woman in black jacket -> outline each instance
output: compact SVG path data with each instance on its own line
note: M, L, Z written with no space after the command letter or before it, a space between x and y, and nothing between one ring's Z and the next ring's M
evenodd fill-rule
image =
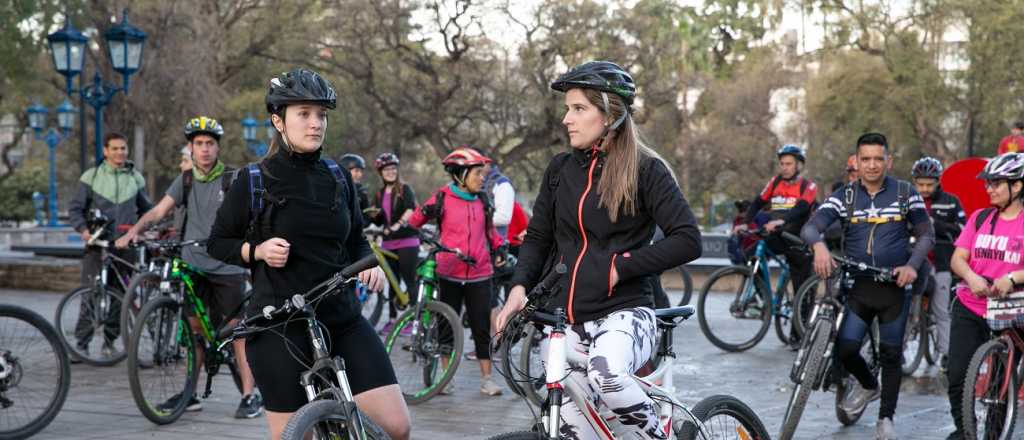
M217 214L207 247L211 257L252 269L254 295L246 314L257 315L267 305L279 307L293 294L304 292L371 252L362 232L362 218L349 172L341 171L340 181L321 158L328 109L336 108L336 94L330 84L316 73L299 68L271 80L266 102L277 134L258 169L263 191L263 208L254 213L251 196L259 186L254 170L240 171ZM316 305L317 316L325 326L332 356L342 356L355 400L360 410L388 432L393 439L408 439L410 428L409 415L385 349L370 324L362 317L358 303L351 290L331 295ZM266 331L247 338L246 349L248 361L265 402L271 437L277 440L292 413L308 401L298 379L313 359L304 321L285 324L282 318L274 331ZM383 272L377 268L358 274L361 280L377 291L382 286ZM250 233L250 213L257 219Z
M565 334L569 348L588 353L586 379L625 426L633 426L648 438L666 438L653 404L630 375L648 360L654 348L656 325L652 307L651 276L696 259L701 253L700 234L692 214L666 162L640 141L630 114L636 88L630 75L614 63L599 61L576 66L550 86L564 93L566 113L562 123L566 126L572 151L556 155L548 165L512 282L510 296L498 319L499 328L525 305L525 291L541 279L547 261L563 261L570 270L559 280L558 293L548 306L564 308L571 325ZM598 438L571 401L561 413L564 421L575 430L573 438ZM649 246L656 225L664 231L665 238Z
M398 261L388 260L390 267L394 273L399 275L405 283L406 292L411 292L410 299L415 302L416 272L420 242L417 231L408 225L408 221L416 208L417 202L413 189L402 181L399 172L400 161L396 154L383 152L375 161L375 166L381 178L382 186L376 193L373 200L374 210L370 220L375 224L383 227L384 239L381 244L382 249L393 252L399 257ZM393 294L389 306L389 320L380 333L384 335L388 334L396 319L397 313Z

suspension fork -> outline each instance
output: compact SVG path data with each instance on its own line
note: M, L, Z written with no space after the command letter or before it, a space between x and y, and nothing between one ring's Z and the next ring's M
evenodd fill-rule
M563 386L560 381L564 376L568 367L567 362L566 317L563 309L557 308L554 315L558 318L548 337L548 356L545 374L548 392L548 424L545 428L549 439L558 440L561 422L560 415L563 393Z

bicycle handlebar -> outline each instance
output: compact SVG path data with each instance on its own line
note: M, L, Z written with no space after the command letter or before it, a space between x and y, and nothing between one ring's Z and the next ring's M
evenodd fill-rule
M419 235L421 240L422 240L429 245L435 248L432 252L436 253L438 252L442 252L454 254L457 258L467 264L474 266L477 264L476 259L470 256L465 255L458 249L452 249L447 247L440 243L439 239L436 238L429 234L420 231Z
M218 331L217 338L222 341L219 350L227 344L241 336L263 330L258 328L254 330L246 328L254 323L264 319L269 321L276 317L303 309L309 303L315 300L318 295L325 295L335 291L340 286L352 283L357 280L356 275L361 272L377 266L378 262L375 254L370 254L344 268L319 284L313 287L303 294L295 294L280 307L268 305L263 308L261 314L245 318L235 326L227 326Z
M895 281L895 277L893 273L894 269L873 266L865 263L856 261L835 252L830 252L832 259L838 264L848 270L855 270L862 273L868 273L873 275L878 282L890 282ZM783 231L780 235L786 240L795 245L805 246L804 241L799 237L791 233Z

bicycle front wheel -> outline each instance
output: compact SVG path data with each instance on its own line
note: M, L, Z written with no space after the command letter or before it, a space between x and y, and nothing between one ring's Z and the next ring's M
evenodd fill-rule
M545 370L542 361L541 345L546 336L543 331L538 330L534 325L527 325L526 333L521 344L521 350L519 360L519 370L524 377L520 387L525 391L525 396L534 406L541 407L547 396Z
M793 328L799 338L803 338L807 332L814 306L817 299L824 296L826 289L826 284L816 275L811 275L798 289L793 299L792 308L792 322ZM838 283L839 279L836 275L829 279L832 283Z
M120 316L123 294L114 288L108 286L100 290L94 285L76 289L66 295L60 302L56 311L55 326L71 356L89 364L97 366L112 366L124 360L126 355L125 350L127 343L121 336Z
M962 420L965 438L1008 439L1012 436L1017 410L1017 381L1016 372L1009 359L1009 348L1005 339L999 338L985 343L976 350L968 367L962 398Z
M908 318L904 335L902 361L902 370L904 375L910 376L918 369L927 349L927 333L926 322L921 305L922 297L918 295L913 297L911 308L911 314Z
M770 438L769 434L760 419L753 410L737 398L727 395L713 395L702 400L693 408L692 413L704 426L705 431L711 439L766 440ZM677 439L686 440L701 438L700 433L696 426L691 422L682 418L673 417L673 428Z
M379 425L357 410L354 410L355 416L359 417L363 431L349 436L351 416L344 406L340 402L332 400L320 400L306 404L290 417L281 435L282 440L330 439L371 440L390 440L390 438Z
M749 268L745 266L732 266L717 270L708 279L698 297L697 314L701 330L711 343L723 350L731 352L745 351L753 347L764 337L770 326L772 315L772 306L769 288L760 277L752 276Z
M439 394L452 379L462 358L464 337L460 318L451 307L438 301L429 301L421 307L413 307L402 314L385 340L385 346L404 396L408 404L416 404L424 402Z
M120 327L122 334L122 339L127 344L130 339L135 320L145 303L151 299L160 296L160 284L162 280L159 274L152 272L141 272L132 277L130 281L121 306L120 315Z
M827 320L818 320L812 330L810 344L806 342L800 354L799 360L801 364L796 379L793 391L784 416L780 439L787 440L792 438L804 410L811 391L815 388L817 379L821 374L825 366L825 354L831 333L831 323Z
M56 331L43 317L27 309L11 305L0 305L0 439L27 438L47 427L61 409L66 399L70 383L70 370L68 354Z
M185 317L182 305L169 297L159 297L144 305L136 321L129 346L128 365L129 384L135 403L144 416L154 423L162 425L174 422L181 416L194 393L200 369L197 365L195 341Z

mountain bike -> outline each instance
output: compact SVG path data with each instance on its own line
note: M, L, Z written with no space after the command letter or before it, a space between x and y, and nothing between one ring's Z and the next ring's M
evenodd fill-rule
M421 232L421 240L431 248L427 256L417 267L418 278L417 299L415 304L399 316L385 340L385 348L389 355L404 397L410 405L424 402L439 394L452 379L461 361L464 341L463 328L458 314L453 308L439 300L436 255L443 252L454 254L462 261L470 265L476 265L475 259L463 254L457 249L446 248L436 238Z
M738 352L747 350L758 344L765 336L774 319L776 334L784 344L792 344L798 340L792 332L792 296L789 292L790 269L784 259L773 253L764 240L758 240L752 259L745 265L736 265L717 270L710 275L698 296L697 315L701 331L713 345L725 351ZM773 289L772 285L772 271L769 265L773 262L779 266L779 273ZM723 324L713 325L710 317L733 317ZM746 232L764 238L771 234L763 229Z
M0 439L22 439L27 438L44 429L56 416L61 409L66 399L71 380L69 355L56 330L40 315L22 307L0 303Z
M493 436L490 440L561 440L562 419L559 415L566 397L575 403L595 432L600 433L602 439L636 438L635 429L622 424L610 409L591 400L588 386L567 379L566 366L576 369L586 369L587 359L567 347L564 337L568 321L563 309L557 307L553 313L542 312L539 308L551 298L557 278L566 272L565 264L559 264L529 293L527 305L511 319L504 329L498 342L499 346L506 346L522 335L525 326L542 325L550 332L544 376L548 392L539 417L532 431L520 431ZM673 376L675 355L673 351L672 332L679 322L692 316L695 309L691 306L655 310L659 334L657 351L664 360L653 373L644 377L633 376L647 395L651 397L668 436L673 439L769 439L768 434L761 421L751 409L734 397L722 395L711 396L698 403L692 411L675 399Z
M1018 413L1018 403L1022 371L1020 363L1021 354L1024 349L1024 328L1010 327L994 333L996 337L980 346L974 353L968 366L962 395L962 424L965 438L1004 439L1015 438L1013 434Z
M55 316L56 329L72 358L97 366L110 366L124 360L127 340L121 338L120 313L123 296L131 277L147 268L145 247L136 247L138 262L129 261L113 252L113 242L106 239L110 220L95 212L90 218L89 225L92 235L86 246L100 249L102 265L92 284L80 287L70 292L59 302Z
M347 287L355 283L357 274L376 265L378 260L372 255L356 262L304 293L295 295L279 307L266 306L262 314L246 318L235 327L222 330L219 335L218 350L226 350L235 339L278 328L295 321L305 321L310 343L313 349L313 361L308 370L301 374L299 381L306 394L308 402L292 415L282 433L281 440L334 439L367 440L385 440L390 439L382 428L360 412L356 405L346 373L344 360L340 357L330 357L329 342L324 333L322 324L318 321L315 309L317 303L331 295L348 292ZM266 326L262 325L282 316L288 319Z
M134 401L142 414L152 422L160 425L172 423L180 417L196 391L200 367L207 372L205 388L201 397L205 399L212 393L212 382L223 364L227 364L235 384L241 393L241 377L236 365L232 346L224 346L205 303L194 290L203 273L177 257L172 257L168 280L175 280L179 290L149 300L136 317L128 348L128 364L129 383ZM174 255L180 255L181 247L205 244L205 239L181 242L167 242L160 245L171 250ZM190 310L200 326L200 334L194 335L185 310ZM243 301L235 310L228 314L225 323L238 316L248 301ZM200 349L203 360L199 363Z
M130 279L122 302L120 314L120 325L123 341L130 341L131 333L134 328L135 319L148 301L158 297L168 297L181 292L183 288L181 279L171 276L174 258L181 258L180 252L183 248L175 241L146 240L135 244L146 248L148 253L156 257L151 258L147 269L136 274Z
M807 332L803 338L795 360L790 372L790 378L795 385L787 406L779 439L785 440L792 439L812 390L827 391L835 385L835 411L838 420L845 425L855 424L863 414L864 408L857 412L848 412L842 405L849 385L840 366L834 359L835 340L845 314L844 301L841 291L853 287L854 276L871 278L878 282L895 282L892 269L876 267L854 261L833 252L832 257L838 266L824 283L824 292L818 291L818 284L804 283L800 290L806 295L814 298L808 321ZM876 377L880 368L878 346L878 326L874 324L867 334L861 353L866 359L870 370ZM801 242L798 237L783 233L787 240Z
M384 289L380 292L372 292L362 289L357 296L362 306L362 314L375 329L378 325L386 304L393 302L395 307L398 311L403 311L408 308L410 301L410 295L400 286L400 280L391 268L389 260L397 262L399 258L396 254L382 248L377 240L385 238L382 228L376 227L369 227L364 230L371 248L378 262L378 266L384 272L387 282Z

